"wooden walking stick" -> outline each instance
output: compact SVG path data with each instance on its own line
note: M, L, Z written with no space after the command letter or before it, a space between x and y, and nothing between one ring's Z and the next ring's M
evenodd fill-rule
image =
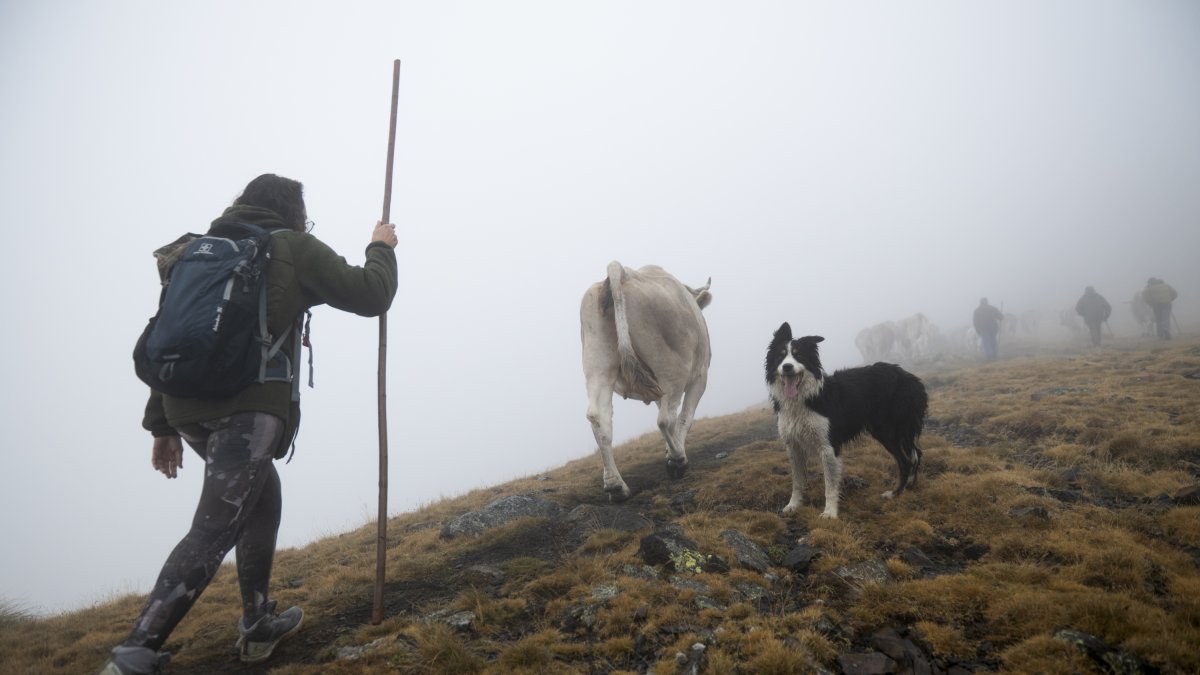
M386 369L387 315L385 311L380 317L379 329L378 372L377 376L378 392L379 474L378 521L376 575L371 622L375 626L383 621L383 593L386 568L387 528L388 450L386 411ZM401 61L394 59L389 132L382 218L383 223L390 223L390 213L394 155L397 117L398 90Z

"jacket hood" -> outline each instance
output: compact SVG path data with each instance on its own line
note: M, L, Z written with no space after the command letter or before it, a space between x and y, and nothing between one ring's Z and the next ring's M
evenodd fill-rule
M259 226L265 229L281 229L292 230L293 228L284 223L281 217L273 211L262 207L243 205L234 205L227 208L220 217L212 221L211 227L236 223L248 223Z

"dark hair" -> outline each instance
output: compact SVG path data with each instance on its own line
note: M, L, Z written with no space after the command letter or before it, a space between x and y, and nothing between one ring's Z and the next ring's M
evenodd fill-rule
M303 198L303 187L300 182L273 174L263 174L249 182L240 196L235 199L234 205L254 206L268 209L276 213L287 227L300 232L304 232L307 213Z

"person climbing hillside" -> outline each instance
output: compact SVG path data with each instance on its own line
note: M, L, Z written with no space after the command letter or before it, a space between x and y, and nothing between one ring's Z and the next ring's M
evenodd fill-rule
M144 412L143 427L153 435L151 466L172 480L183 467L183 441L195 451L204 462L203 488L190 530L169 555L128 637L115 648L101 675L137 675L160 672L170 656L158 651L210 582L229 550L236 547L238 580L243 602L237 642L241 661L252 663L267 660L280 640L299 629L304 613L298 606L276 613L276 602L269 599L269 584L282 506L280 479L273 463L291 445L299 423L297 343L280 338L278 352L271 355L273 368L282 360L287 377L253 382L232 394L218 398L188 398L151 391ZM266 270L265 321L272 335L286 337L309 308L323 304L364 316L377 316L387 311L397 290L396 236L393 224L378 222L371 235L362 267L352 265L311 234L301 182L266 173L249 182L239 197L212 224L211 232L249 225L270 231L270 263ZM172 254L193 235L157 251L163 277L169 276Z
M1074 310L1082 317L1090 332L1092 344L1097 347L1101 345L1101 327L1108 319L1111 314L1112 309L1108 301L1091 286L1087 286L1083 294L1077 302Z
M1167 340L1171 338L1170 334L1173 302L1177 297L1177 291L1164 281L1158 278L1150 277L1142 294L1145 301L1153 310L1157 334L1160 339Z
M983 297L973 314L973 325L980 338L986 361L996 360L998 356L998 336L1001 322L1004 317L1002 311L988 303L987 297Z

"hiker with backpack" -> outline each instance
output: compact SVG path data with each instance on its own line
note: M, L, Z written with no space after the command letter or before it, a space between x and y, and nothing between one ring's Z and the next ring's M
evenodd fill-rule
M113 652L101 675L136 675L159 672L170 656L158 651L216 573L228 551L235 547L242 608L237 644L242 662L253 663L267 659L281 639L299 629L304 612L297 606L278 613L268 591L282 504L279 476L272 462L288 453L299 423L299 367L302 320L310 308L323 304L364 316L377 316L388 310L397 288L394 224L378 223L366 248L364 266L353 266L309 232L302 184L270 173L255 178L203 236L188 235L156 252L164 285L159 311L139 340L134 355L136 372L152 386L142 424L152 434L152 468L173 479L183 467L183 441L204 460L204 485L190 530L168 557L130 635Z
M1171 336L1170 334L1172 314L1172 305L1178 295L1175 289L1160 278L1150 277L1142 292L1142 296L1146 303L1152 308L1157 335L1160 339L1169 340Z
M1091 286L1087 286L1083 294L1079 299L1075 307L1076 313L1082 317L1089 330L1093 346L1100 347L1102 338L1101 327L1108 319L1111 314L1111 304Z

